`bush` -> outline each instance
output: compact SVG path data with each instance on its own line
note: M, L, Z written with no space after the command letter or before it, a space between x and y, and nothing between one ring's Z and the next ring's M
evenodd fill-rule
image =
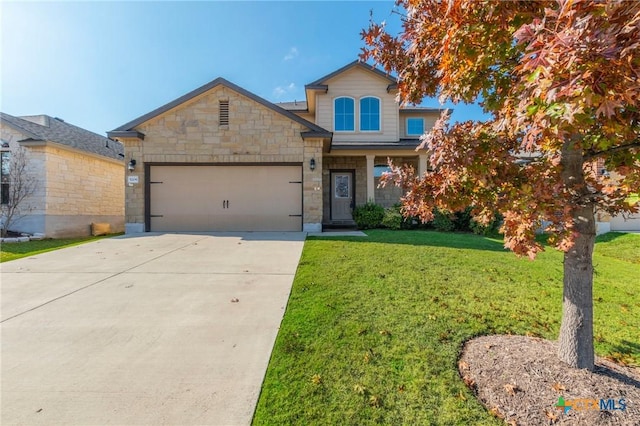
M471 223L473 220L471 215L472 207L468 207L464 210L455 213L454 224L454 230L458 232L472 232L472 228Z
M383 207L371 202L367 202L365 205L354 207L353 216L354 220L359 229L368 229L377 228L381 226L385 211Z
M494 220L487 225L483 225L473 220L470 222L470 226L471 230L474 234L487 236L496 233L500 227L503 217L498 213L495 214Z
M443 232L452 232L456 227L452 218L452 214L442 212L438 209L434 209L434 218L430 223L433 228L438 231Z
M404 224L404 219L401 214L398 207L389 207L384 210L384 216L382 221L382 225L387 228L391 229L396 230L402 229Z

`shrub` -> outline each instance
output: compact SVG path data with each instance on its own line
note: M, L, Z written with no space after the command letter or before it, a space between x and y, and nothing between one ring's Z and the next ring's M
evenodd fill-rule
M387 228L395 230L403 229L404 219L400 212L398 207L389 207L384 210L384 216L382 221L382 225Z
M379 228L384 217L384 209L383 207L371 202L367 202L365 205L354 207L353 216L354 220L359 229L366 229Z
M434 217L430 223L433 228L438 231L443 232L451 232L455 230L455 225L451 214L443 212L438 209L434 209L433 213Z
M471 219L470 225L471 231L475 234L487 236L496 233L500 227L503 217L498 213L495 214L494 220L487 225L483 225Z

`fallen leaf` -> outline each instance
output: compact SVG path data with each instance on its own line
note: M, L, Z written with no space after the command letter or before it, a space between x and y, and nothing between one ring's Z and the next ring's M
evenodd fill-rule
M503 418L503 416L500 411L498 407L496 406L495 406L490 409L490 413L494 416L501 419Z
M517 385L509 384L505 384L504 387L505 391L509 394L511 395L515 395L516 393L517 392L521 390Z
M367 390L365 386L360 384L356 384L353 388L356 393L363 395L367 392Z
M316 385L318 385L322 383L322 378L320 374L314 374L311 378L311 382Z
M464 383L469 387L469 388L474 389L476 385L475 381L467 375L466 374L463 378Z
M459 361L459 369L466 370L468 370L470 368L469 364L465 361L461 361L463 360Z
M546 409L545 414L554 424L557 421L558 417L555 413L547 410Z

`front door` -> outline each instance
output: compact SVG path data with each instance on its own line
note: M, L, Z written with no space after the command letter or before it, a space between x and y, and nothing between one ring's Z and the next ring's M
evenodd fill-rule
M355 174L351 171L345 172L331 172L331 221L353 221L352 213L354 198L353 178Z

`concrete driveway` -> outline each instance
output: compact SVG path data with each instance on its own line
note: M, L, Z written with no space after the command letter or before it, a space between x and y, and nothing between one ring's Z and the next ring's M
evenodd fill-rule
M1 424L130 425L245 425L250 423L273 345L284 311L304 241L303 233L222 233L218 234L144 234L113 238L1 264Z

